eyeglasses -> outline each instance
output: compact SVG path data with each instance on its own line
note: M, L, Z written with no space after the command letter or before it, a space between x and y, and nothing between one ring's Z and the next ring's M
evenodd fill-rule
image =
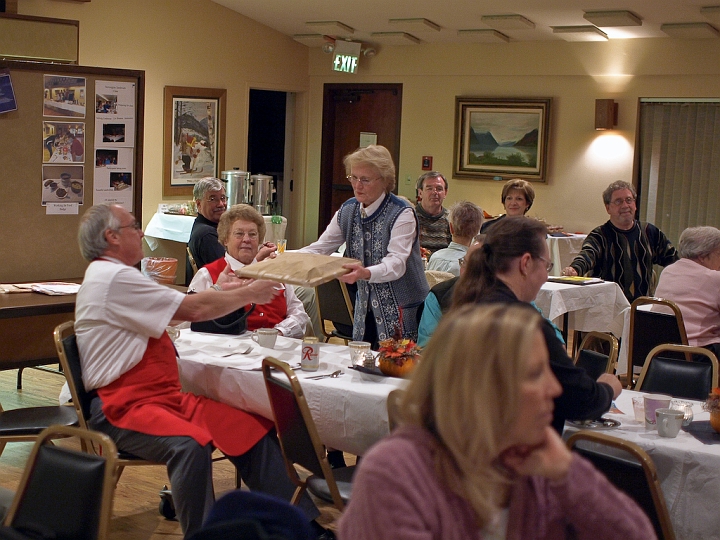
M445 191L445 188L441 186L434 187L432 186L428 186L423 188L424 191L428 192L432 192L441 193Z
M377 177L375 178L359 177L359 178L353 175L349 175L345 178L352 184L359 182L363 185L366 186L378 179Z
M634 197L627 197L625 198L621 198L611 201L611 204L615 206L620 206L624 203L625 203L629 205L634 204L636 200Z
M548 273L550 273L554 266L554 264L553 262L549 260L544 258L545 257L541 257L537 256L539 257L534 257L541 260L546 263L546 269Z
M136 230L141 230L142 228L141 224L137 221L134 222L134 223L117 227L117 231L118 230L125 228L132 228Z
M459 266L462 267L465 265L465 257L462 257L458 259Z
M233 231L233 236L237 239L242 239L246 236L247 236L251 239L249 240L254 240L258 238L259 234L258 232L252 231L248 232L240 230L237 231Z
M217 196L211 196L205 201L214 204L218 202L225 203L227 202L227 197L225 196L215 197Z

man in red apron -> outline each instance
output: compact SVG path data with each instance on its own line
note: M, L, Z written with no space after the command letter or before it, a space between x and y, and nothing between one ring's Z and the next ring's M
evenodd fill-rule
M195 295L187 295L146 278L134 267L142 258L142 230L132 215L120 206L99 205L87 210L81 222L78 238L83 257L91 261L77 297L75 330L80 354L85 388L98 394L91 404L91 426L110 435L120 449L142 458L165 463L172 486L174 502L183 531L187 535L200 527L214 500L211 453L215 447L223 451L236 467L242 479L250 488L289 500L295 490L287 475L271 420L181 390L174 346L164 329L173 320L200 321L219 317L250 303L269 303L277 293L278 284L266 281L256 281L246 286L225 291L211 289ZM311 521L320 512L307 496L299 505ZM333 538L332 534L316 525L321 538Z

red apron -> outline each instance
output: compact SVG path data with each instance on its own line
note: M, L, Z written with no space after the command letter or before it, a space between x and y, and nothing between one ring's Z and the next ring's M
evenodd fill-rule
M144 356L138 364L108 385L96 390L103 403L103 412L110 423L114 426L156 436L189 436L203 446L210 443L226 454L233 456L242 455L256 444L274 425L270 420L204 397L182 392L174 347L168 335L164 333L160 339L150 338Z

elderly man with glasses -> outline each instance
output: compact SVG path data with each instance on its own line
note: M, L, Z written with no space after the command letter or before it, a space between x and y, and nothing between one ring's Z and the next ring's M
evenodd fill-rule
M452 235L448 218L449 211L443 207L443 202L447 195L448 183L442 174L436 171L432 171L419 176L417 183L417 190L419 202L414 206L418 218L420 233L420 246L429 251L428 257L438 250L447 248L452 240Z
M678 260L677 251L659 228L652 224L639 222L635 217L637 193L633 185L623 181L617 181L610 184L603 193L603 200L610 219L604 224L594 229L587 237L580 252L568 267L563 269L562 274L568 276L587 275L618 283L630 303L640 296L647 296L652 294L653 265L667 266Z
M199 180L195 185L193 191L193 197L196 203L198 215L193 225L188 243L188 247L198 269L224 256L225 249L218 241L217 229L220 218L227 208L227 200L223 183L219 178L206 177ZM188 259L186 266L187 285L192 277L193 272Z

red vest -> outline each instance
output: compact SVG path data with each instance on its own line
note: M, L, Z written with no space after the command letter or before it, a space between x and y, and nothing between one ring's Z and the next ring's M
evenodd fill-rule
M261 328L272 328L286 318L287 314L287 302L284 289L269 303L260 305L256 305L255 309L246 319L247 325L247 329L251 331ZM227 266L227 262L224 257L202 267L209 272L213 283L217 282L219 275L224 271ZM249 304L246 309L250 308Z

